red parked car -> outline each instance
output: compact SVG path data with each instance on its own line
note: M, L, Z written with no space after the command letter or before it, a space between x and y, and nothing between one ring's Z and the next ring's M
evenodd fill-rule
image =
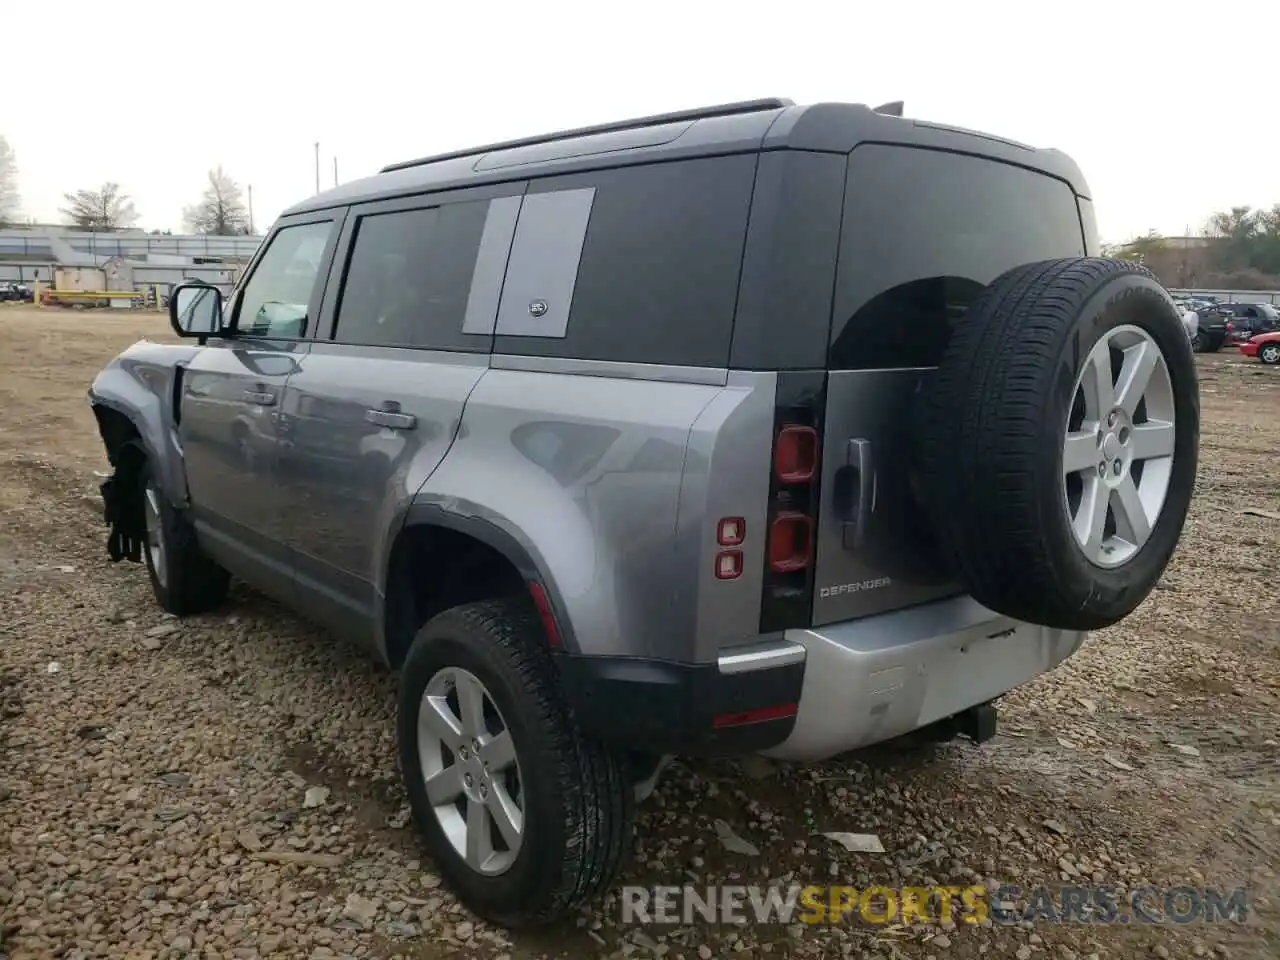
M1272 365L1280 364L1280 331L1273 331L1256 335L1240 345L1239 349L1243 355L1257 357L1262 363Z

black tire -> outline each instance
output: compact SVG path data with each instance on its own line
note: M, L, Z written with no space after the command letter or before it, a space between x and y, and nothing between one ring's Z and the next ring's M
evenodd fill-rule
M216 608L225 600L229 587L229 574L204 554L197 542L194 531L183 515L173 507L154 480L150 465L145 461L138 474L140 484L138 506L144 513L139 529L146 531L145 519L148 495L154 497L160 519L159 532L163 542L162 570L157 570L157 560L148 538L142 552L156 600L165 611L180 617L201 613Z
M1197 331L1192 340L1192 348L1195 353L1202 353L1207 352L1208 346L1208 341L1206 335L1201 331Z
M1268 342L1263 344L1259 349L1257 354L1260 361L1264 364L1271 365L1280 364L1280 344Z
M506 927L541 925L559 920L602 895L614 880L630 850L633 832L634 788L625 756L589 739L570 716L536 611L524 599L503 599L466 604L437 615L420 630L403 665L399 692L398 735L401 766L415 822L442 876L461 901L477 915ZM520 770L526 832L514 860L504 873L487 876L469 867L446 836L428 800L419 752L418 709L425 689L438 670L461 667L481 680L512 735Z
M938 369L923 385L918 416L919 457L929 510L947 560L976 600L1011 617L1060 629L1100 629L1126 617L1153 589L1175 549L1191 499L1198 455L1199 398L1195 367L1180 318L1167 293L1145 268L1125 261L1085 258L1034 263L1013 269L995 280L954 326ZM1068 416L1074 401L1076 380L1091 348L1111 329L1128 323L1139 327L1156 343L1168 366L1175 418L1173 464L1164 504L1146 542L1125 564L1104 568L1089 561L1073 535L1063 502L1061 465Z
M1206 352L1212 353L1216 353L1220 351L1225 341L1225 337L1212 337L1207 344Z

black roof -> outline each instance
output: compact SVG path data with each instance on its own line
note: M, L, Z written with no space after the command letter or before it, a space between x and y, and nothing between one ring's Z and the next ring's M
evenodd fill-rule
M895 110L834 102L799 106L786 99L775 98L703 108L533 137L391 164L374 176L352 181L309 198L284 211L288 215L427 191L437 191L567 173L594 168L764 150L799 150L846 153L865 142L899 143L981 155L1041 171L1070 183L1079 195L1089 197L1088 187L1074 161L1058 150L1033 148L994 136L895 115Z

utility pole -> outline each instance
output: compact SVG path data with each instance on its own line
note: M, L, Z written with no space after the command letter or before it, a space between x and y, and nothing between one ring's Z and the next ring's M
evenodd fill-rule
M314 145L315 155L315 191L318 195L320 191L320 144L317 140Z
M333 159L333 183L335 188L339 185L338 174L338 162L336 156Z
M253 202L253 188L250 183L247 187L248 207L248 230L250 235L254 235Z

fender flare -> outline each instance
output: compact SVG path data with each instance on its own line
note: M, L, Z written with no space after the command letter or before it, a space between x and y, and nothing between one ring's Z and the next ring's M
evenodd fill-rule
M400 533L412 527L437 527L466 535L493 549L510 562L527 584L539 588L546 599L550 615L564 652L577 653L579 647L558 586L540 558L535 558L534 552L514 534L493 521L484 517L452 510L445 503L415 500L408 505L397 528L397 537L388 545L382 564L381 574L382 592L384 598L392 553Z

